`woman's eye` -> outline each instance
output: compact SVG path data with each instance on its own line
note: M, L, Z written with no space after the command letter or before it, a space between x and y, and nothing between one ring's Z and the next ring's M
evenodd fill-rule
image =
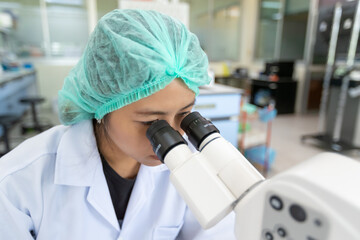
M141 122L141 124L146 125L144 126L149 126L155 122L156 121L158 120L154 120L152 121Z
M190 111L186 111L188 112L184 112L177 114L181 117L184 117L190 113Z

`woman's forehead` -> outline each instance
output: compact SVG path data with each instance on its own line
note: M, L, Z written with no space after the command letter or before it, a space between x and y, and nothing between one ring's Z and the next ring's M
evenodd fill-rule
M138 101L132 103L126 106L115 111L115 112L120 113L133 114L146 116L151 115L165 115L177 112L186 109L193 106L195 102L195 93L189 89L186 85L179 81L173 81L163 89L149 96Z
M152 108L158 106L171 106L175 107L179 105L180 106L184 106L195 100L195 93L186 86L182 81L174 80L163 89L153 94L134 103L134 107L138 108L139 107L150 107Z

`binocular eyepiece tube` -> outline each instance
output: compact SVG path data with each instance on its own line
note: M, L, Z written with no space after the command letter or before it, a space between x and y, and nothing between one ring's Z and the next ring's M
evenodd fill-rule
M199 150L201 143L211 134L216 133L220 133L218 129L213 125L211 121L208 120L202 116L197 112L192 112L185 117L181 123L181 127L185 132L189 138L190 142L195 146L197 150Z
M156 154L162 163L164 163L164 159L166 155L171 149L180 144L187 144L186 140L181 136L179 132L174 129L164 120L158 120L153 123L148 129L146 133L147 138L149 139L153 148L154 153Z
M187 144L186 140L181 136L179 132L175 130L164 120L158 120L153 123L148 129L146 133L147 138L149 139L153 147L155 153L163 163L166 155L171 149L180 144ZM206 119L197 112L192 112L185 117L182 121L180 126L188 136L189 140L196 148L198 151L201 144L206 137L213 133L219 133L219 131L210 121Z

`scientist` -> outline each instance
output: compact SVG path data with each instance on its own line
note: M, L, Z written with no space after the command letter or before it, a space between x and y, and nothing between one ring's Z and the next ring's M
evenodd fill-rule
M192 109L199 86L209 83L207 57L201 49L197 37L186 29L184 25L168 16L152 11L130 10L114 10L106 15L100 20L92 34L82 57L65 80L63 87L59 94L59 110L60 120L65 125L57 126L28 140L0 159L0 239L12 240L41 239L128 239L132 240L157 239L234 239L234 216L230 215L210 230L202 230L184 202L169 181L169 170L157 159L145 134L148 127L154 120L161 119L167 120L172 127L183 133L179 126L181 121Z

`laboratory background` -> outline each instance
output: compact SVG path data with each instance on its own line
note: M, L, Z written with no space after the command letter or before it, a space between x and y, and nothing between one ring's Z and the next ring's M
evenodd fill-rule
M0 2L0 151L2 156L25 140L60 123L57 114L57 94L63 84L64 79L80 58L90 34L100 18L113 9L121 8L153 9L179 19L197 36L209 59L209 75L212 79L211 84L201 89L194 108L218 127L222 136L243 153L247 160L267 177L276 175L322 152L335 152L360 161L360 68L359 27L355 20L360 18L359 1L333 0L159 0L150 1L114 0L15 0Z

